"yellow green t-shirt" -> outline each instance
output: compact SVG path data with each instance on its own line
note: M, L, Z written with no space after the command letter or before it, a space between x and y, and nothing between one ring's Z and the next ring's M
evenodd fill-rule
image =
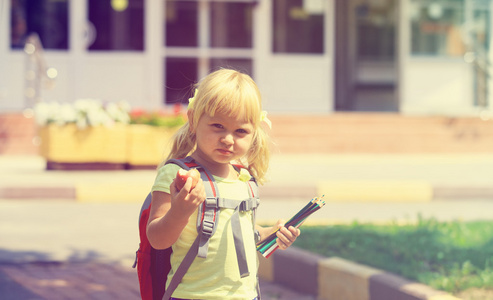
M240 221L248 267L250 275L244 278L240 277L231 225L231 217L234 213L234 209L220 209L216 233L211 237L207 254L207 258L196 257L172 296L176 298L193 299L254 299L257 295L257 261L255 241L252 220L252 212L240 212ZM169 284L173 275L176 271L198 234L196 228L197 210L192 216L176 242L172 245L173 253L171 257L171 270L168 276L167 284ZM249 197L247 184L239 180L230 180L214 176L219 191L219 195L224 198L243 200ZM175 164L167 164L159 169L152 190L170 193L169 187L180 167Z

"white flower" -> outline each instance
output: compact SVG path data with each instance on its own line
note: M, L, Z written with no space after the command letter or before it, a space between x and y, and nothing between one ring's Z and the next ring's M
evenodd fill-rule
M129 113L130 109L130 105L124 102L114 103L109 103L104 108L102 101L95 99L79 99L72 103L66 103L60 104L56 102L41 102L37 104L34 109L37 124L42 126L54 123L60 126L71 123L75 123L79 129L83 129L89 126L101 126L99 125L112 126L115 122L126 123L130 123L130 118Z
M58 114L59 114L60 106L57 102L40 102L42 103L37 103L34 108L36 121L38 125L42 126L50 123L55 122L59 119Z
M124 106L124 104L109 103L106 107L106 111L113 121L124 123L128 123L130 122L130 118L126 106Z
M61 121L62 119L64 124L67 123L72 123L76 121L76 117L77 115L76 111L72 105L68 103L65 103L60 106L60 111L59 118Z
M35 119L37 124L41 126L48 124L49 116L50 112L49 111L49 104L44 102L40 102L35 105L34 109Z
M78 129L83 129L87 127L88 125L86 118L82 118L78 117L76 121L76 125Z
M118 101L118 106L120 107L121 111L129 113L131 110L131 106L128 102L124 101L120 101L119 103Z
M110 126L114 125L115 121L111 119L111 118L107 112L101 107L102 108L95 109L88 112L87 117L89 121L90 125L96 126L99 125Z
M74 102L74 106L76 110L83 112L88 112L94 110L96 110L102 107L102 103L100 100L94 99L79 99Z

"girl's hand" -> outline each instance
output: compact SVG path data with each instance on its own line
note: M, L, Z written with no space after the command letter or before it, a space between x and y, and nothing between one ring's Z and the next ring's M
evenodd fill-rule
M188 178L185 184L180 191L177 187L177 181L176 177L170 186L171 204L171 208L179 214L183 216L189 217L196 210L198 206L202 204L206 197L205 189L201 178L194 188L191 188L192 184L192 178Z
M289 226L289 228L284 227L284 220L279 220L276 225L276 227L280 229L276 232L277 239L276 241L279 246L280 249L284 250L291 246L300 234L300 230L299 229L292 226Z

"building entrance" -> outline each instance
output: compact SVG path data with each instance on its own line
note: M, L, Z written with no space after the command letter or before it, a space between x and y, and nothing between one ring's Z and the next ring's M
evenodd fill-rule
M399 1L391 0L336 0L335 29L335 83L336 87L335 110L340 111L385 111L390 112L399 110L397 64L397 16Z

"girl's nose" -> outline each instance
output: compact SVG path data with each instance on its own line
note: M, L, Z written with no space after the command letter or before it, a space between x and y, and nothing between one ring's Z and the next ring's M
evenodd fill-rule
M226 135L221 138L221 142L226 145L232 145L234 142L233 136L230 134L228 134Z

